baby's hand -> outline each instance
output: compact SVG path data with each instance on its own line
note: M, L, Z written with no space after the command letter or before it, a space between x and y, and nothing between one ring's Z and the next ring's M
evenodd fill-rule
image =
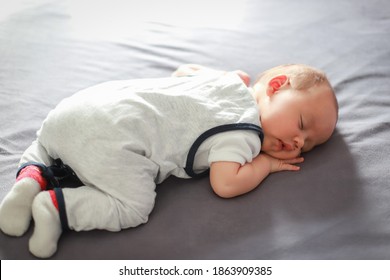
M196 64L186 64L179 66L177 70L171 74L173 75L171 76L178 77L192 75L201 70L212 70L212 69Z
M295 164L301 163L304 161L304 157L299 157L291 159L278 159L271 156L263 153L260 155L266 158L270 165L270 173L281 171L296 171L300 170L300 167Z
M236 73L239 76L247 87L251 86L250 85L250 78L249 74L248 74L245 72L241 70L236 70L232 72Z

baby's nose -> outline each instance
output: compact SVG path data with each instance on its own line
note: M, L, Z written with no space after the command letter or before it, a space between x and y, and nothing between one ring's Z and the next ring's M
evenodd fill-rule
M304 145L304 141L303 137L296 137L294 140L295 148L298 149L302 149L303 145Z

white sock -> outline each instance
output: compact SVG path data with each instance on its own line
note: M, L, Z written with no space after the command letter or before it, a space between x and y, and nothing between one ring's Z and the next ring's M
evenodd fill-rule
M40 186L38 182L31 178L24 178L16 182L10 191L6 196L2 202L0 206L0 229L5 233L12 236L20 236L24 234L27 230L29 226L31 219L31 209L34 198L41 190Z
M56 252L57 248L57 244L62 232L61 224L58 210L56 209L50 196L49 192L45 191L36 196L33 203L32 208L32 213L35 224L34 232L29 242L29 248L31 253L37 257L42 258L47 258L51 256Z

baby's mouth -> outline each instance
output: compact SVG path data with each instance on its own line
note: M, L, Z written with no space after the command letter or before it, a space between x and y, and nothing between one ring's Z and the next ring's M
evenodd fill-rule
M283 140L278 139L278 151L292 151L293 149L292 145L291 145L287 143L282 141Z

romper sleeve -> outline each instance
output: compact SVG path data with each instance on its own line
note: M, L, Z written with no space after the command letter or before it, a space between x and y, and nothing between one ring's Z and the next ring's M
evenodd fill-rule
M261 148L261 143L259 135L253 131L228 131L215 136L213 140L210 144L210 148L208 157L208 161L209 165L214 162L221 161L226 161L237 162L243 165L248 162L251 162L253 158L257 156L260 152Z

